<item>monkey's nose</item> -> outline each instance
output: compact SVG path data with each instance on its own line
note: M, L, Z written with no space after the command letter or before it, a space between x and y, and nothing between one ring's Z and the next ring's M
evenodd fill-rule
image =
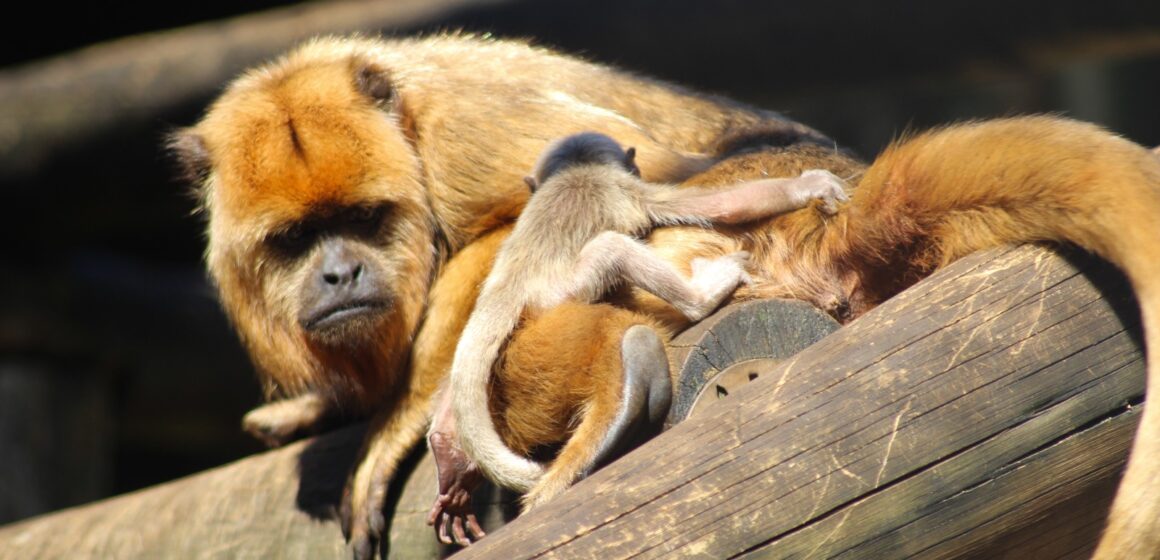
M338 263L334 266L324 270L322 276L325 283L334 286L350 285L356 283L361 275L363 268L362 263L358 262L349 261Z
M357 284L363 274L364 266L360 259L341 242L326 242L323 247L323 255L319 273L324 284L331 287L349 287Z

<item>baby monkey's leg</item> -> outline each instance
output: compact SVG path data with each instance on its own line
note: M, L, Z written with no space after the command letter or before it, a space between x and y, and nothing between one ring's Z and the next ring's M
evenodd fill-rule
M569 294L583 301L594 301L622 278L670 303L693 322L702 319L716 308L746 277L744 267L748 254L741 252L720 257L696 268L692 281L686 279L670 264L640 242L626 235L614 232L603 232L585 245L580 254L574 276L576 284Z

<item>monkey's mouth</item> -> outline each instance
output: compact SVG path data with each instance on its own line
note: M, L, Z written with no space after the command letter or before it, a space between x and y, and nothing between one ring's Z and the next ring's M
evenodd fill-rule
M380 299L366 299L364 300L353 300L321 309L304 317L300 317L300 324L305 331L312 332L318 332L336 329L346 329L361 321L373 321L387 309L389 303Z

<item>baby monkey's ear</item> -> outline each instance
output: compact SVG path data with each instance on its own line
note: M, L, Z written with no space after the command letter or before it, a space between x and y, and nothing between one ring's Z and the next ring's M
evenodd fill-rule
M625 152L624 164L625 168L635 176L640 177L641 173L639 168L635 162L636 151L635 147L629 147Z
M530 192L534 193L538 189L538 184L535 178L531 176L525 176L524 179L525 184L529 187Z
M397 100L393 82L388 71L380 66L372 62L356 61L354 65L355 82L358 90L383 108L390 108Z

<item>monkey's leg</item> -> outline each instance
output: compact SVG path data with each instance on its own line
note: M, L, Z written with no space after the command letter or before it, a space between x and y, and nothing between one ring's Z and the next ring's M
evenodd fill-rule
M437 398L435 410L427 437L428 446L436 462L438 493L426 523L436 528L438 539L445 544L455 543L464 546L470 545L473 538L478 539L487 535L479 524L471 505L471 494L485 480L477 464L459 448L457 423L452 408L453 392L450 387L444 387Z
M620 408L598 447L592 462L582 473L584 477L601 468L659 433L670 408L673 393L670 371L664 343L656 331L646 325L633 325L624 335L621 345L621 365L623 369L623 386Z
M740 252L709 260L694 261L694 275L691 281L686 279L668 262L661 258L649 248L631 237L616 232L604 232L585 245L580 254L574 276L576 284L571 293L580 300L594 301L608 288L609 276L615 274L670 303L693 321L700 320L714 310L741 283L747 279L744 269L748 254Z
M667 412L671 396L671 384L663 342L669 333L649 317L609 305L566 302L525 323L513 336L493 384L493 417L505 443L517 453L528 454L539 447L564 442L540 483L523 500L529 506L545 502L591 472L658 432Z
M659 433L670 405L672 392L668 365L662 341L655 331L644 325L634 325L625 332L620 347L619 357L611 347L614 358L619 358L619 368L607 368L608 375L615 375L619 369L622 376L620 385L610 378L602 391L594 393L575 431L533 489L521 499L525 512L551 500L578 481ZM613 337L620 333L607 333Z
M271 447L281 446L296 439L324 431L331 424L339 420L339 416L329 401L315 393L307 393L293 398L275 401L258 407L248 412L242 420L244 430Z

